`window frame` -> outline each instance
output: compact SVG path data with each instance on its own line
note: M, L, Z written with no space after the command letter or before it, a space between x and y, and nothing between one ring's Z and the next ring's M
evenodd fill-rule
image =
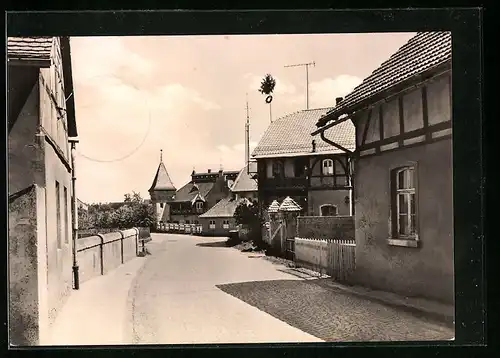
M272 178L276 178L279 179L284 178L285 166L282 160L276 160L272 162ZM275 168L279 168L279 171L276 171Z
M325 217L329 217L336 216L340 215L338 213L338 206L334 204L323 204L319 206L320 212L320 216ZM324 207L331 207L335 209L335 215L323 215L323 211L322 211Z
M416 162L408 162L399 166L391 168L390 175L390 216L391 228L390 237L388 240L388 245L411 247L419 247L420 243L419 212L418 197L419 193L418 184L418 167ZM400 217L401 216L399 199L401 195L407 196L407 227L409 234L400 234ZM399 188L399 177L401 172L412 171L412 185L406 188ZM412 214L412 198L413 196L413 201L414 213ZM414 229L412 233L412 225Z
M335 163L334 159L328 158L326 158L321 161L321 172L322 176L334 176L335 174ZM328 172L325 172L325 168L331 168L331 172L327 171ZM326 166L325 166L325 163L329 163L332 165Z
M60 183L56 179L55 184L55 190L56 204L55 202L56 210L56 228L57 232L56 235L57 245L57 249L62 249L62 226L61 213L62 215L61 206L61 192L60 187L61 187Z
M198 211L202 211L203 209L203 204L205 204L201 201L196 201L195 204L195 209Z

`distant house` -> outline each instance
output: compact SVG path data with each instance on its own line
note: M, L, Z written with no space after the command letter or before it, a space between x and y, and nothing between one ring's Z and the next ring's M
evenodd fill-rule
M79 210L89 211L88 210L88 206L89 208L88 204L85 203L79 199L77 199L78 209Z
M246 198L252 201L257 201L258 199L257 169L257 162L249 162L245 167L241 169L232 186L231 187L231 193L235 194L235 199Z
M222 199L210 209L199 217L203 234L222 236L227 236L231 230L237 230L237 225L234 216L237 207L242 203L251 204L250 200L244 197L238 198L238 200L234 194L230 196Z
M9 237L10 294L16 305L10 308L11 344L39 344L45 323L53 319L72 287L72 204L72 169L70 147L68 138L77 136L74 106L70 45L69 37L9 37L7 41L8 131Z
M324 133L343 124L343 119L352 119L356 127L357 149L355 156L354 185L356 233L356 278L360 282L373 287L450 302L454 301L453 223L452 158L451 32L427 32L418 34L396 52L318 122L318 133Z
M226 171L220 170L217 172L212 172L209 168L208 172L200 173L193 172L191 176L191 181L177 191L174 198L170 203L170 222L185 224L199 224L199 216L207 211L211 208L218 202L228 196L229 192L229 185L228 181L235 181L238 171ZM168 218L164 215L163 222Z
M253 178L256 168L256 163L251 162L240 170L231 187L229 195L222 199L206 212L198 217L202 226L202 230L204 234L221 236L226 235L232 230L238 229L234 218L234 214L238 206L242 203L249 205L253 202L256 202L258 198L257 191L258 191L256 179Z
M329 137L337 143L338 147L334 147L321 141L312 140L311 133L316 127L317 121L324 115L329 112L331 108L303 110L287 115L272 122L262 137L252 155L257 162L258 198L261 210L265 210L274 200L281 201L288 196L294 199L303 209L302 215L321 216L351 215L351 173L350 152L355 150L355 128L349 120L335 128L328 130Z

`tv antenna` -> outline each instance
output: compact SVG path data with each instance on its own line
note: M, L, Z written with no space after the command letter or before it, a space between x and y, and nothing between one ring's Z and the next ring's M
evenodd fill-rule
M308 75L309 70L309 66L311 66L315 67L315 61L308 63L296 64L283 66L286 68L293 67L305 67L306 71L306 109L309 109L309 73Z

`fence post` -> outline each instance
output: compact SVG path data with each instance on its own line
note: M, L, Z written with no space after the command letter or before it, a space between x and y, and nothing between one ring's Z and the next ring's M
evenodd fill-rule
M100 264L101 271L101 275L104 275L104 260L103 253L104 237L103 235L98 233L97 236L100 238L101 242L99 246L100 246L100 260L101 266Z
M124 235L122 231L119 231L119 232L121 236L121 241L120 239L121 245L121 262L123 265L124 261L124 242L123 244L124 239Z
M136 256L139 256L139 231L138 229L134 227L133 229L136 231Z

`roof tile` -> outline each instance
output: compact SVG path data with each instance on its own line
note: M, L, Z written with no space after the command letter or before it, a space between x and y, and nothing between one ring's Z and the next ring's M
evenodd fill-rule
M289 212L300 211L303 209L290 197L286 197L283 201L279 207L279 211L284 211Z
M251 177L257 172L257 163L251 162L247 165L240 171L231 188L231 192L243 192L256 191L258 190L257 181Z
M152 185L149 190L151 191L154 190L176 190L176 189L169 175L163 162L160 162Z
M53 41L54 37L8 37L8 41L7 45L8 49L8 59L29 60L50 60Z
M213 218L222 217L226 218L233 217L236 209L240 204L245 202L250 203L247 198L235 199L231 198L233 197L227 197L221 200L205 213L199 216L201 218Z
M267 156L277 156L294 154L299 155L310 155L312 152L312 141L314 138L310 135L316 128L317 121L333 108L323 108L319 109L312 109L299 111L280 118L271 123L259 142L252 155L256 158ZM351 121L349 120L325 131L326 137L350 150L355 150L355 128ZM316 153L341 153L340 150L322 141L316 141Z
M451 60L452 45L451 42L451 32L420 32L401 47L387 60L376 69L359 85L350 93L330 112L335 113L345 110L361 102L378 93L385 91L402 82L416 75L424 72L446 62Z

